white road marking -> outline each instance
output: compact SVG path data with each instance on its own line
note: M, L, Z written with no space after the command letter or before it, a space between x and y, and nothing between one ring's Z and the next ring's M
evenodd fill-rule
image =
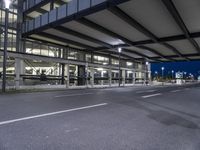
M55 98L66 97L80 96L85 95L91 95L95 93L84 93L82 94L74 94L62 95L54 96Z
M180 92L182 90L172 90L174 91L170 91L173 93Z
M143 96L141 97L144 98L155 97L156 96L163 95L161 93L157 93L155 94Z
M99 104L87 106L76 108L65 110L54 112L43 114L32 116L21 118L16 119L12 120L8 120L6 121L0 122L0 126L2 125L11 124L17 122L28 120L32 119L45 117L49 116L56 115L69 112L80 110L88 109L96 107L104 106L108 104L106 103L103 103Z
M142 93L149 93L157 91L158 90L149 90L145 91L138 91L136 92L137 94Z

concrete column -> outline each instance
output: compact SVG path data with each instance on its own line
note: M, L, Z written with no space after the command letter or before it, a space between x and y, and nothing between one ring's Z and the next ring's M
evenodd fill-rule
M112 70L110 69L108 70L109 78L109 85L111 88L112 84Z
M16 58L15 61L15 75L16 75L15 79L15 83L16 89L19 89L20 85L24 84L23 83L23 79L19 76L22 74L25 74L25 65L23 60Z
M89 70L88 63L86 63L85 68L85 75L86 79L85 84L86 82L86 86L88 89L89 81Z
M91 72L90 73L91 77L90 82L91 80L91 87L94 87L94 68L92 68L90 70Z
M81 65L79 65L78 68L78 85L85 85L85 79L86 67Z
M103 77L103 69L101 72L101 77ZM101 81L101 85L103 85L104 81L102 79Z
M125 86L125 82L126 74L126 70L123 69L122 72L122 85Z
M135 72L136 71L133 71L133 77L132 75L133 80L132 84L133 83L134 86L136 77Z
M68 53L67 49L63 49L63 59L67 59L68 57Z
M62 75L61 79L62 77L61 84L62 85L66 84L65 83L65 64L61 64L62 72L61 77Z
M69 68L69 64L66 64L65 67L65 76L67 76L65 80L66 84L66 88L69 88L70 84L70 75Z
M148 67L148 75L149 81L150 83L152 78L151 75L151 64L149 64Z

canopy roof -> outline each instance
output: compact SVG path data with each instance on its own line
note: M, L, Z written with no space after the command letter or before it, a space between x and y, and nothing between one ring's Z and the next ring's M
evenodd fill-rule
M114 55L116 55L118 47L122 47L124 56L138 60L159 61L181 61L200 60L200 46L199 48L200 40L200 0L127 0L114 6L109 6L106 8L101 10L93 11L82 17L74 20L68 20L60 22L53 26L50 25L46 28L37 29L32 32L26 33L23 35L30 38L39 39L62 45L67 45L78 48L107 53ZM37 11L36 9L35 12L30 12L33 16Z

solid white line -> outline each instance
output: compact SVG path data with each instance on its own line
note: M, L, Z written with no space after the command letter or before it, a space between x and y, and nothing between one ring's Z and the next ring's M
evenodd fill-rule
M55 96L55 98L66 97L80 96L85 95L91 95L95 93L85 93L83 94L75 94L61 95Z
M43 114L32 116L21 118L16 119L12 120L11 120L0 122L0 126L3 125L9 124L22 121L28 120L32 119L45 117L59 114L70 112L74 111L87 109L97 107L104 106L108 104L106 103L103 103L99 104L93 105L82 107L76 108L65 110L54 112Z
M173 93L182 91L180 90L174 90L170 92L172 92Z
M143 98L147 98L156 96L163 95L161 93L157 93L155 94L143 96L141 97Z

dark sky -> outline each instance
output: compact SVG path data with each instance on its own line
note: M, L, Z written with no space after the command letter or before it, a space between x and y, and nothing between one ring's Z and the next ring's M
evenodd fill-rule
M162 70L161 72L161 67L165 67L164 73L165 75L171 73L172 69L173 70L176 72L180 71L185 72L187 72L187 74L192 73L196 78L199 74L200 76L200 61L192 61L190 62L177 62L161 63L152 63L151 68L153 74L154 74L156 70L159 73L157 74L161 74Z

